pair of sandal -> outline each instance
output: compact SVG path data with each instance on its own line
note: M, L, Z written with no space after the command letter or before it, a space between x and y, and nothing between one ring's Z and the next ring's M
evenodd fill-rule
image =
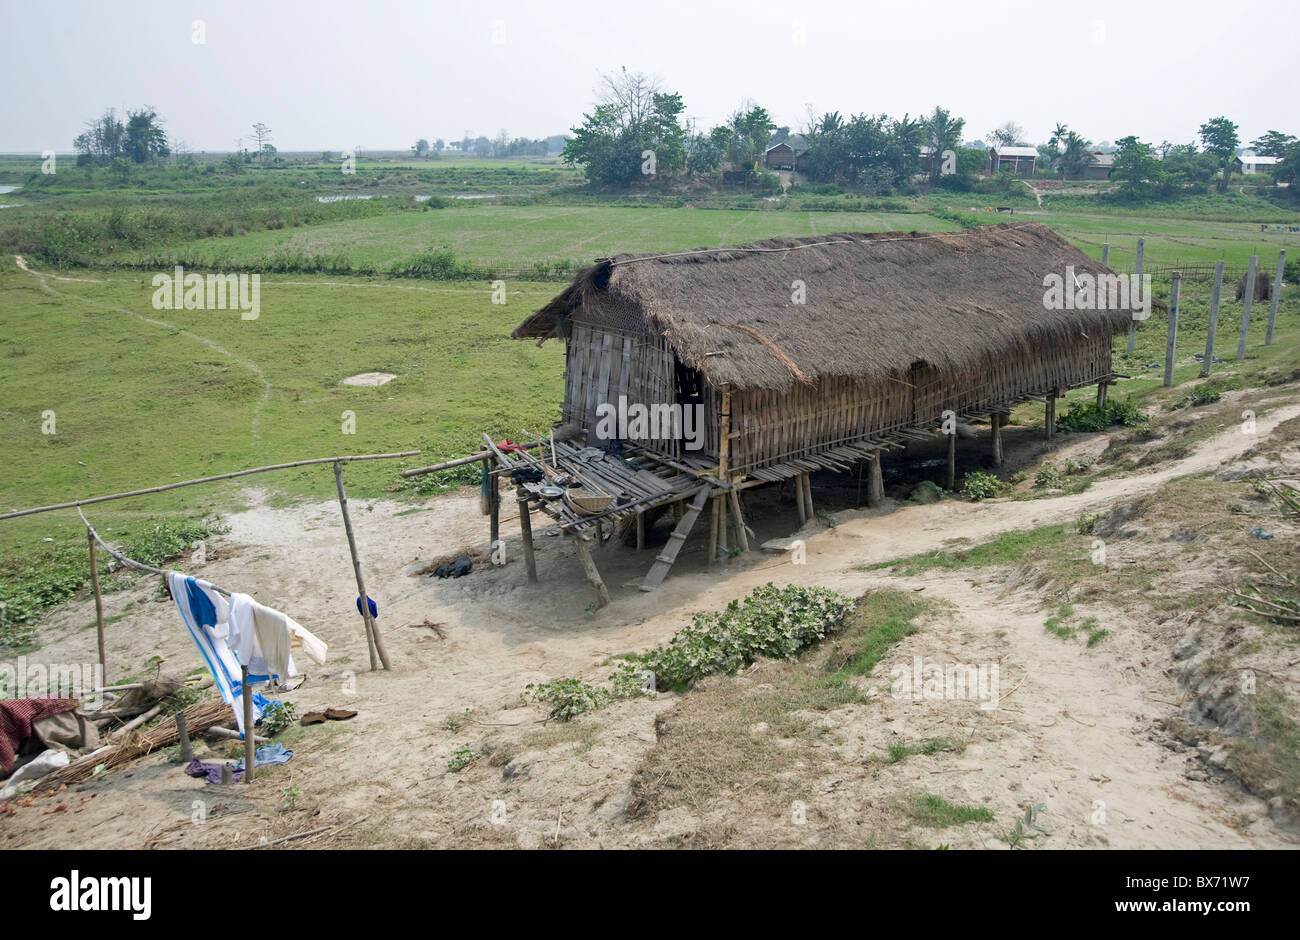
M355 710L330 708L322 712L309 712L303 715L299 721L302 726L323 723L327 720L334 720L339 721L351 719L358 714Z

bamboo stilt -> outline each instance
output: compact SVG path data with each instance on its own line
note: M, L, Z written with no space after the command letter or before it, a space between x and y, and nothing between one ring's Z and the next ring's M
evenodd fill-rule
M534 546L531 525L531 514L528 494L521 486L517 491L518 512L527 574L528 582L534 584L538 583Z
M106 661L103 604L97 567L95 536L88 529L87 533L92 586L94 597L96 613L97 641L101 680L106 674Z
M379 668L380 663L386 671L391 668L380 635L369 608L369 601L362 570L342 479L342 463L335 462L334 469L337 491L353 566L366 631L372 671Z
M580 535L573 539L575 552L596 594L598 608L602 608L608 605L611 601L608 590L590 553L587 543L589 537Z

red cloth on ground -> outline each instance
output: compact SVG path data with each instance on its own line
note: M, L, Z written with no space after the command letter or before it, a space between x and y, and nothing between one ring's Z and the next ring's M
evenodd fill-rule
M504 452L518 452L523 453L527 451L527 448L513 442L508 439L504 439L496 445L498 449Z
M77 703L74 699L44 698L28 698L0 701L0 769L6 777L13 772L16 753L33 733L32 722L75 708Z

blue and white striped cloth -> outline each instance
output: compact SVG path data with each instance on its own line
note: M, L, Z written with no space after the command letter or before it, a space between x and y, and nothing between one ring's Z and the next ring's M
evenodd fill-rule
M210 583L173 571L167 575L172 595L191 638L212 675L223 702L231 705L239 731L243 736L242 681L241 667L227 641L228 631L229 605ZM274 703L258 693L253 693L254 723L260 721L263 710ZM249 685L271 681L270 676L249 674Z

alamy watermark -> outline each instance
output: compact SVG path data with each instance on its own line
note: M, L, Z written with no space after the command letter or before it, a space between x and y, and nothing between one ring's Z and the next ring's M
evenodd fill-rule
M156 288L152 300L154 310L176 310L185 309L216 310L239 309L243 320L256 320L260 314L260 274L209 274L205 276L195 273L186 274L182 266L177 265L173 274L159 273L152 278L152 286Z
M627 395L620 395L617 404L602 402L596 408L596 437L602 440L683 440L687 450L700 450L704 444L704 429L705 421L703 404L646 404L639 402L628 403Z
M896 698L909 698L915 701L932 700L977 700L983 710L993 710L999 706L1000 668L998 663L967 664L953 663L942 666L936 663L925 663L921 656L914 656L911 665L900 664L891 668L891 695Z
M14 663L0 662L0 700L46 697L77 699L83 707L98 708L103 700L102 690L104 677L103 668L99 663L29 663L26 656L19 656Z
M1123 275L1110 273L1097 275L1087 272L1076 273L1073 266L1066 266L1064 275L1053 272L1046 274L1042 283L1046 290L1043 296L1043 307L1049 310L1108 310L1131 311L1133 320L1147 320L1151 314L1151 275Z

